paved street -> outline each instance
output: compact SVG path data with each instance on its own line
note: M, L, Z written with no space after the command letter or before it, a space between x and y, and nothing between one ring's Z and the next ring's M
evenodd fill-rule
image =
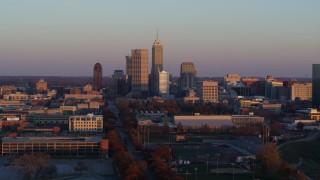
M127 148L130 153L134 156L137 161L139 161L143 160L142 156L140 151L136 151L138 150L134 147L133 143L126 133L124 131L123 124L119 116L119 113L117 109L112 101L108 101L108 106L107 108L112 112L113 112L116 118L116 125L118 125L119 126L115 128L118 132L120 136L122 142ZM153 174L149 168L147 168L146 172L145 172L149 180L155 179L153 175Z

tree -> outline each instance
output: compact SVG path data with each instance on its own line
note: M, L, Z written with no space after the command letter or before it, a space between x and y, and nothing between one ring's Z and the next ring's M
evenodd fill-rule
M178 132L184 132L184 128L181 122L180 121L177 125L177 128Z
M210 132L210 127L206 124L205 124L201 126L200 131L202 133L206 134Z
M25 175L27 179L34 179L41 175L44 177L48 175L52 176L52 174L56 173L56 167L51 163L50 158L48 155L44 154L23 154L23 155L16 159L14 159L13 163L10 165L14 168L22 171Z
M153 155L159 157L163 160L169 161L171 157L171 149L167 147L159 147L155 149L153 153Z
M61 130L61 128L59 127L54 127L53 130L54 135L55 134L59 134Z
M297 129L301 131L303 130L305 125L304 124L303 122L299 121L296 126Z
M293 171L293 169L288 163L284 162L282 162L278 170L278 174L283 178L285 179L289 179Z
M257 155L257 159L261 166L263 170L264 171L271 170L275 170L280 166L281 162L280 153L279 153L277 145L274 143L267 143L261 150Z
M9 137L13 138L17 138L18 134L17 136L17 133L13 133L9 134Z

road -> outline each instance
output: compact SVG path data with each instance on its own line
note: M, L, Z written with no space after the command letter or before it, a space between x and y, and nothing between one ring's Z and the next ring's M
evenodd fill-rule
M117 127L115 127L115 130L119 133L121 141L127 148L128 151L134 156L137 161L142 161L143 159L141 152L136 149L131 139L125 132L123 127L123 123L120 117L119 116L119 112L118 110L112 101L106 101L108 102L108 106L107 108L115 115L116 119L116 123ZM155 179L153 175L153 174L149 168L147 168L145 172L146 175L149 180L151 180Z

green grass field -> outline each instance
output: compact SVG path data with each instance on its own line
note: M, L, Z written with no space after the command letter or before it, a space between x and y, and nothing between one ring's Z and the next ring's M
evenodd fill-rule
M302 159L302 165L297 168L302 170L304 173L312 178L316 179L320 179L320 138L314 140L310 141L305 141L295 142L289 143L281 147L280 150L282 158L289 163L298 163L300 158Z

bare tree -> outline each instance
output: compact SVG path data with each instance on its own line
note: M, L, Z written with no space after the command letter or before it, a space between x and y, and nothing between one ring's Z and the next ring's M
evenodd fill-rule
M51 176L56 173L56 167L50 162L50 158L48 155L44 154L23 154L23 155L16 159L14 159L11 165L14 169L20 170L24 174L27 179L37 179L41 175L42 177Z
M257 159L260 163L264 171L265 170L275 170L280 166L281 162L280 154L278 150L277 145L274 143L267 143L261 150L258 154L257 157Z

